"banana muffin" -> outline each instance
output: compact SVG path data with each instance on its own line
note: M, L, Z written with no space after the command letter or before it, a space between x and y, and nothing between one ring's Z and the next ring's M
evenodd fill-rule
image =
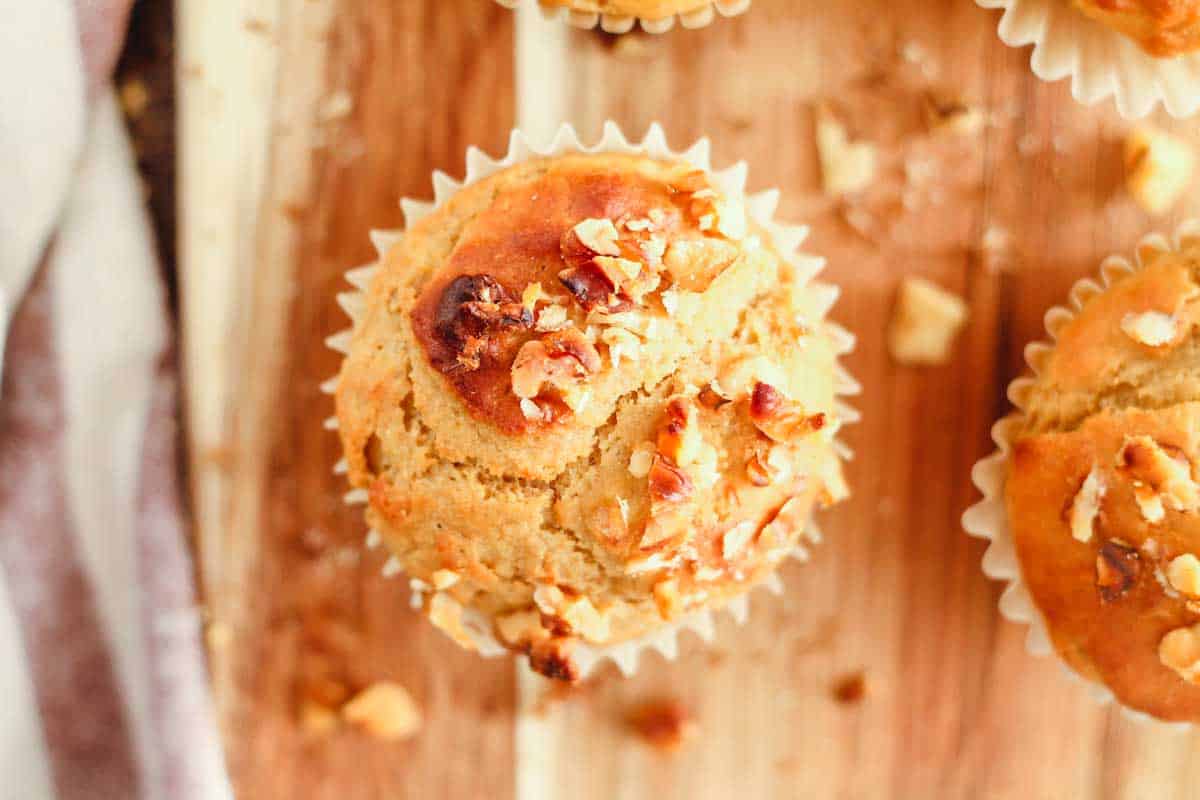
M462 189L410 229L385 255L371 284L337 383L337 416L351 484L368 495L366 519L410 579L430 620L464 646L475 647L479 628L549 676L574 681L581 671L574 655L581 642L600 649L657 631L694 611L719 607L766 579L785 556L802 551L811 512L847 496L836 448L836 343L823 318L828 302L748 216L740 193L723 194L710 175L686 164L633 155L577 154L527 160Z
M1200 398L1200 243L1193 242L1180 251L1146 250L1142 269L1113 278L1108 288L1083 301L1079 313L1058 331L1055 347L1033 361L1038 372L1024 400L1024 419L1012 445L1005 492L1008 519L1024 581L1044 620L1057 652L1079 675L1107 686L1123 705L1168 721L1200 721Z
M570 11L576 18L576 23L590 28L602 19L604 29L614 33L626 32L640 19L647 30L662 32L669 29L678 15L686 27L702 27L710 22L717 12L725 16L734 16L744 12L750 6L751 0L532 0L548 11L563 9ZM523 0L497 0L503 5L516 8Z
M1071 0L1079 10L1136 41L1148 54L1159 58L1169 58L1200 50L1200 0Z

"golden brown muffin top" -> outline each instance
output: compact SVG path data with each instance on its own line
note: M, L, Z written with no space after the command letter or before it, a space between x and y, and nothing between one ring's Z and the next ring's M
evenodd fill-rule
M1140 272L1121 278L1085 302L1077 316L1059 329L1056 346L1043 360L1026 402L1026 425L1014 444L1006 491L1008 512L1024 580L1044 618L1057 650L1078 673L1107 685L1123 704L1167 720L1200 720L1200 482L1200 359L1196 331L1200 302L1200 252L1193 248L1181 253L1157 253Z
M1137 41L1146 52L1155 57L1168 58L1200 50L1200 0L1072 0L1081 11Z

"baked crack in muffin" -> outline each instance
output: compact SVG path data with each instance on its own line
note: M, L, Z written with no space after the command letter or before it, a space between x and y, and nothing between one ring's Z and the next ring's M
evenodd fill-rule
M527 160L464 188L414 226L386 253L370 285L337 385L337 416L351 484L368 496L366 518L411 580L431 621L467 648L478 645L480 629L511 650L528 653L533 668L553 678L579 678L577 647L608 647L661 630L697 610L720 607L770 576L783 557L801 551L812 511L847 496L834 438L840 423L835 396L838 344L823 318L831 298L808 283L808 275L773 249L770 236L747 217L741 193L723 194L710 175L687 164L634 155L580 154Z
M1057 652L1078 674L1107 686L1122 704L1165 720L1200 722L1200 470L1200 242L1178 250L1145 251L1142 270L1114 279L1108 288L1086 300L1078 314L1057 332L1057 343L1041 360L1024 405L1025 420L1013 444L1006 485L1007 511L1023 579L1043 617Z
M1200 0L1070 0L1079 10L1136 41L1150 55L1161 58L1169 58L1200 50Z

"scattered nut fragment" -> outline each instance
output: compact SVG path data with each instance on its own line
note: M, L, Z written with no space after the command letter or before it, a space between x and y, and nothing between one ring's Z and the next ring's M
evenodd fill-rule
M865 142L850 142L846 129L833 115L829 109L823 106L816 112L816 141L825 193L834 197L864 190L872 181L876 173L877 153L874 146Z
M834 699L844 705L852 705L857 704L866 698L868 687L865 673L861 671L844 676L835 683L833 690Z
M1168 565L1166 573L1168 581L1175 590L1189 598L1200 598L1200 559L1191 553L1187 553L1174 558Z
M1116 458L1117 466L1128 473L1134 479L1148 486L1176 511L1194 511L1200 507L1200 488L1191 477L1191 465L1182 453L1171 454L1149 435L1127 436Z
M1165 518L1165 508L1162 501L1162 497L1158 494L1152 488L1141 482L1136 482L1133 488L1134 498L1141 514L1146 521L1152 524L1157 524Z
M458 583L461 577L458 573L447 569L439 569L434 572L431 577L433 587L439 591L447 589Z
M961 298L924 279L908 277L901 285L889 333L889 349L895 361L907 365L940 365L949 362L953 340L968 320L967 304Z
M1072 502L1069 513L1069 523L1072 536L1078 541L1086 543L1092 539L1094 531L1094 524L1099 512L1106 490L1101 473L1094 467L1083 481Z
M621 256L621 251L618 243L619 233L611 219L603 218L590 218L582 221L574 226L573 231L583 245L596 254L608 256Z
M533 670L548 678L573 683L579 681L583 675L572 655L574 640L569 637L556 636L537 641L531 645L529 655L530 665Z
M657 700L642 704L632 710L628 716L627 721L633 732L649 745L663 752L673 752L679 750L686 741L698 733L698 725L686 707L679 700Z
M731 561L744 551L756 533L756 525L752 522L747 521L738 524L724 534L722 540L722 556L727 561Z
M653 459L650 471L648 475L651 501L659 503L676 503L684 501L693 493L694 487L690 478L668 459L657 455Z
M1151 347L1159 347L1173 342L1179 334L1179 320L1174 316L1158 311L1145 311L1147 312L1126 314L1122 319L1120 325L1122 331L1133 340L1141 344Z
M445 593L439 592L433 594L428 603L428 616L432 624L440 629L458 643L462 648L473 651L477 648L475 642L463 623L463 608L461 604Z
M1114 602L1126 593L1134 585L1140 571L1141 561L1140 556L1136 549L1109 540L1101 546L1096 562L1096 584L1103 602Z
M422 724L421 712L406 689L395 682L384 681L375 684L357 695L342 707L341 715L346 722L359 726L372 735L382 739L395 740L409 738L418 732Z
M1171 631L1160 641L1159 650L1160 663L1173 670L1184 680L1194 684L1200 684L1200 624L1189 627L1179 628Z
M1166 132L1144 124L1131 131L1125 140L1125 157L1128 190L1138 204L1149 213L1157 215L1167 213L1189 187L1196 164L1196 157L1188 142Z
M927 124L931 130L964 136L974 136L981 132L987 123L987 114L980 108L972 106L961 100L930 92L925 95L925 112Z
M563 606L561 615L573 631L588 641L595 643L602 643L608 640L610 633L610 623L608 615L602 612L586 597L582 597L566 602Z
M695 462L704 443L698 428L696 408L688 398L675 397L667 402L664 425L659 430L657 441L657 452L678 466L685 467Z
M673 578L658 581L653 588L653 592L656 605L663 620L671 620L678 616L683 607L683 601L679 591L678 580Z
M655 448L653 444L649 442L643 442L635 447L630 459L628 467L631 474L635 477L642 478L649 475L655 455Z
M536 610L523 610L500 616L496 620L496 630L501 640L507 644L516 647L526 647L535 642L549 636L542 624L542 615Z
M789 442L821 430L825 427L828 421L825 413L808 414L800 404L785 397L780 391L770 384L759 381L755 384L750 396L749 417L756 428L774 442Z
M525 343L518 352L511 369L512 389L518 398L535 399L547 385L562 396L589 376L599 371L601 364L599 353L577 328L568 328Z

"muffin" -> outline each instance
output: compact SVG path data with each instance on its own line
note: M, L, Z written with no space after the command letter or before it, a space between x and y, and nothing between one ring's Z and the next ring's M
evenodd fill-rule
M543 11L552 12L565 9L571 22L580 27L590 28L599 25L608 32L621 33L630 31L639 19L647 32L662 32L671 28L677 16L685 27L703 27L712 21L715 11L725 16L733 16L744 12L750 5L751 0L527 0L539 4ZM520 5L523 0L497 0L503 5L514 8Z
M391 570L406 572L430 621L467 648L488 641L528 655L535 671L572 681L582 674L578 653L643 640L695 613L721 607L770 577L782 558L802 552L812 511L847 497L835 437L839 426L837 338L822 318L832 299L811 283L803 263L780 251L737 192L724 192L712 175L680 160L625 153L572 153L523 160L452 193L385 252L367 290L336 388L337 419L349 481L366 500L367 523L392 553Z
M1134 40L1149 54L1158 58L1169 58L1200 50L1200 0L1071 0L1080 11Z
M1167 721L1200 721L1200 440L1200 335L1200 240L1188 240L1183 248L1145 247L1139 269L1109 267L1104 289L1087 283L1076 293L1078 313L1051 312L1055 346L1031 351L1036 378L1014 385L1013 395L1022 411L1000 428L999 440L1007 453L1002 469L1004 522L1019 565L1017 578L1029 595L1058 655L1075 673L1106 688L1124 706ZM996 540L998 532L968 512L967 527ZM987 477L979 485L989 494Z

